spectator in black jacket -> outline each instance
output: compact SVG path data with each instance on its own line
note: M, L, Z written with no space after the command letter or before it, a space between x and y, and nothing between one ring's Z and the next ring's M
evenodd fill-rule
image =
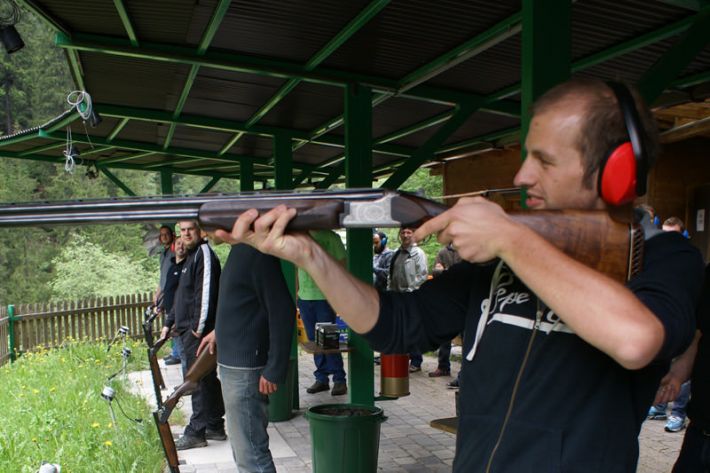
M182 342L183 354L189 367L196 361L198 347L202 338L214 330L219 280L221 270L218 258L206 242L202 240L199 225L194 221L180 221L179 225L181 237L188 251L187 259L183 266L173 307L166 319L161 336L167 336L168 330L174 324ZM202 378L199 388L191 395L193 413L182 437L176 441L176 448L180 450L207 446L206 439L225 440L224 423L224 408L220 384L215 371Z
M277 385L286 381L296 311L293 299L286 284L278 259L261 253L244 243L232 247L221 278L215 330L203 338L199 348L200 352L208 346L212 353L216 342L217 348L218 367L226 410L226 416L233 456L239 472L275 473L267 432L268 418L268 396L277 390Z

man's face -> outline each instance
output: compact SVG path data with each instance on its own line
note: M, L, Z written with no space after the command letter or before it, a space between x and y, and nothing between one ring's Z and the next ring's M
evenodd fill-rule
M373 234L373 251L376 253L380 253L381 251L380 245L381 241L379 235L377 234Z
M521 186L527 189L526 205L532 209L605 209L605 204L597 193L596 175L592 178L593 185L591 190L583 185L584 167L581 154L576 143L580 127L583 122L584 107L580 103L565 99L558 105L535 115L531 122L526 141L527 157L514 178L515 186Z
M168 228L162 227L164 228L160 228L159 239L160 243L165 247L166 247L170 246L173 242L173 234Z
M409 228L404 228L400 230L399 236L401 243L401 245L405 248L407 248L411 246L413 242L413 230Z
M200 240L200 231L197 227L194 222L188 221L184 221L179 224L181 238L185 246L189 250L194 249L198 244Z
M184 259L186 255L187 251L184 242L182 238L177 238L175 241L175 252L176 258L178 261Z

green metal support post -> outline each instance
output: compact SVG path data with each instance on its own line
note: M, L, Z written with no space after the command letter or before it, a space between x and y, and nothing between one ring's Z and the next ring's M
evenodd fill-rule
M9 323L8 327L9 337L9 348L10 360L12 364L16 359L15 331L14 329L15 321L15 309L14 305L8 305L8 315Z
M553 86L569 78L571 69L571 3L567 0L552 0L548 2L537 2L533 0L523 0L522 10L523 14L522 47L521 109L521 127L520 131L521 157L525 160L525 140L530 122L529 110L536 99ZM521 201L525 202L524 192Z
M372 187L372 89L355 84L347 86L345 92L345 169L347 187ZM373 352L364 339L351 332L349 336L349 343L354 349L348 356L350 384L349 399L351 403L374 406L374 381ZM372 231L368 229L347 229L347 268L357 278L372 284Z
M292 136L285 134L277 134L274 138L275 185L277 190L287 190L293 188L293 165ZM298 409L300 401L298 390L298 346L296 329L294 326L291 348L290 359L291 367L293 371L292 376L286 381L291 383L289 389L293 396L293 408ZM296 269L293 264L282 260L281 265L283 274L290 292L295 302L296 296Z
M254 180L253 161L249 160L242 160L240 166L240 175L239 179L240 183L240 192L254 191Z

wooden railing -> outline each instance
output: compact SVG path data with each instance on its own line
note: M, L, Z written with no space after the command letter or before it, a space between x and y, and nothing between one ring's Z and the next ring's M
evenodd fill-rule
M14 315L9 314L6 307L0 307L0 366L8 362L16 354L40 348L51 348L58 347L68 340L106 340L112 338L121 326L129 327L129 336L133 338L143 338L142 326L145 308L152 302L152 294L134 295L91 299L81 301L18 305L14 306ZM159 331L162 321L157 318L154 323L154 330Z

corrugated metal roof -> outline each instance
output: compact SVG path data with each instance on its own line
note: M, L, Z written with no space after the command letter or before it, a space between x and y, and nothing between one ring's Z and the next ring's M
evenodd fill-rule
M34 5L66 28L83 50L78 51L85 83L97 106L112 106L99 127L87 130L80 120L70 126L75 137L88 134L99 147L86 157L112 166L155 170L164 164L175 171L208 174L213 171L236 175L240 166L222 161L231 157L249 157L260 163L258 173L262 173L273 153L273 134L286 133L312 141L304 145L294 140L294 163L305 170L343 155L343 128L338 120L344 112L345 84L363 82L391 90L408 85L411 74L504 21L514 29L520 20L520 0L491 2L482 0L397 0L377 5L368 1L248 0L231 3L223 18L213 19L219 0L123 0L139 47L129 45L127 29L112 0L32 0ZM389 97L373 109L374 166L403 161L404 156L426 143L436 132L441 123L378 145L376 140L451 110L456 97L468 93L488 95L521 82L521 37L519 33L495 41L471 56L423 81L438 90L411 89L402 96ZM573 63L692 17L696 12L662 1L630 0L579 0L571 6L571 50ZM678 29L674 35L610 58L581 72L590 76L638 81L678 40L683 30ZM518 126L519 93L512 93L505 103L493 102L474 114L443 142L449 145ZM11 156L60 139L64 129L42 139L34 129L23 134L31 140L0 139L0 150ZM376 13L315 63L308 63L366 9L375 6ZM707 74L710 67L710 47L706 46L679 75ZM192 70L191 60L199 60L196 47L204 41L211 25L217 25L205 56L212 62ZM61 148L36 153L36 159L61 159ZM228 71L230 66L261 67L261 72ZM271 99L287 83L293 87L279 101ZM272 107L255 120L254 116L271 100ZM330 166L316 171L317 178L334 168ZM337 123L321 137L323 125ZM123 125L111 143L107 137ZM239 130L248 132L234 142ZM186 89L193 71L195 81ZM121 116L131 117L124 125ZM168 150L162 150L169 137Z

